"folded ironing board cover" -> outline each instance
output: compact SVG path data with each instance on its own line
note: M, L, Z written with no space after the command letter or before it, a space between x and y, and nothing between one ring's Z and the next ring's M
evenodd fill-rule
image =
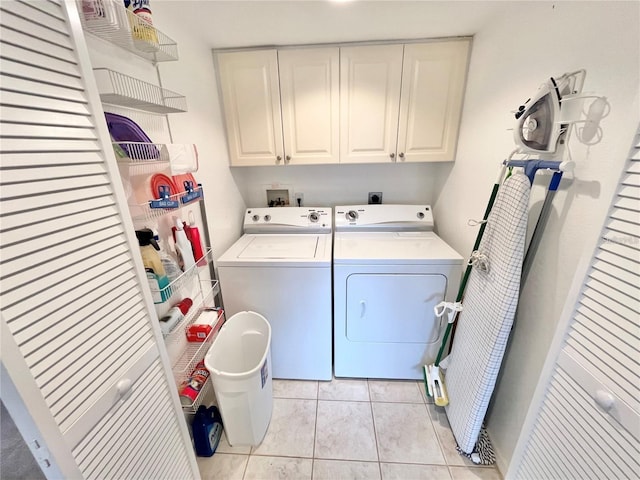
M105 112L105 116L108 128L113 141L118 142L120 146L131 159L154 159L159 157L159 151L139 125L127 117L112 113ZM132 145L129 143L119 143L121 142L131 142L147 144L149 145Z
M445 378L449 401L446 411L453 433L460 449L467 453L472 453L478 437L495 384L513 322L518 300L528 216L530 185L528 178L523 174L514 174L503 183L488 219L478 253L486 255L488 270L484 271L474 267L469 278L463 302L464 309L459 315L456 333Z

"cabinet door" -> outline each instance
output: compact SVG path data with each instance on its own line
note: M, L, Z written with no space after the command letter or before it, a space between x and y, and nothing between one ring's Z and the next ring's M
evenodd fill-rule
M227 131L231 166L274 165L281 162L283 155L282 132L280 109L280 101L276 50L260 50L254 51L219 53L217 57Z
M398 135L398 161L422 162L429 161L454 161L466 77L469 41L465 40L405 45L404 54Z
M295 50L282 50L278 52L285 158L285 162L291 164L339 163L339 91L339 48L315 48Z
M395 160L397 136L397 128L402 66L403 45L377 45L341 48L340 119L341 162L356 163L389 162Z

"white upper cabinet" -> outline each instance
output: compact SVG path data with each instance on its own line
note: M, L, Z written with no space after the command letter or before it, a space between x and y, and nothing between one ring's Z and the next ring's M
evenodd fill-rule
M221 90L230 152L231 164L237 166L275 165L282 162L284 154L278 74L277 51L272 50L249 51L218 53L217 57Z
M319 48L280 50L278 53L285 162L292 165L299 164L339 163L339 47Z
M353 163L389 162L395 160L396 150L399 103L401 84L403 45L350 46L341 48L341 82L340 86L341 118L340 128L341 134L341 162Z
M466 77L470 39L469 38L421 43L273 49L217 53L220 83L232 166L288 165L343 163L429 162L454 160Z
M454 161L465 84L469 46L469 40L460 40L419 44L407 44L404 48L404 58L402 72L402 91L400 97L400 110L398 127L397 160L412 162L441 161Z

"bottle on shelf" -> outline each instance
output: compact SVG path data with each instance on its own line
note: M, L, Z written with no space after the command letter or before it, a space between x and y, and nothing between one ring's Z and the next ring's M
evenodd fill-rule
M172 332L175 326L179 324L192 306L193 302L190 298L185 298L169 310L164 316L159 319L162 333L166 335Z
M197 261L198 266L206 266L207 262L204 256L204 250L199 230L197 226L195 221L195 217L193 211L189 210L188 216L189 224L188 223L189 230L188 239L191 241L194 257Z
M184 271L187 271L195 265L195 261L191 243L188 239L185 232L182 220L178 217L174 217L175 228L174 237L177 251L179 259L179 263Z
M163 266L165 270L167 276L170 282L174 281L183 273L180 267L175 259L160 245L160 241L159 237L158 232L154 230L154 238L156 242L160 247L159 254Z
M170 296L170 289L165 288L170 284L160 257L158 253L159 247L157 243L154 239L154 232L150 229L146 228L141 230L136 230L136 236L138 240L144 266L149 284L152 292L154 303L161 303L166 301Z

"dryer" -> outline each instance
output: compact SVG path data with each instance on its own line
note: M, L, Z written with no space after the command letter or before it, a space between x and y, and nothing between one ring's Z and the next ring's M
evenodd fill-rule
M332 227L332 210L328 208L285 207L281 208L251 208L246 210L243 225L244 235L225 252L216 262L225 311L227 318L238 312L248 310L262 314L272 326L272 340L271 349L273 378L316 380L332 380L332 299L331 295Z
M432 231L434 226L431 206L385 205L335 206L335 228L333 261L334 311L334 368L336 377L407 379L422 379L422 366L434 361L446 327L446 316L437 319L432 308L442 300L455 301L462 271L463 258Z

